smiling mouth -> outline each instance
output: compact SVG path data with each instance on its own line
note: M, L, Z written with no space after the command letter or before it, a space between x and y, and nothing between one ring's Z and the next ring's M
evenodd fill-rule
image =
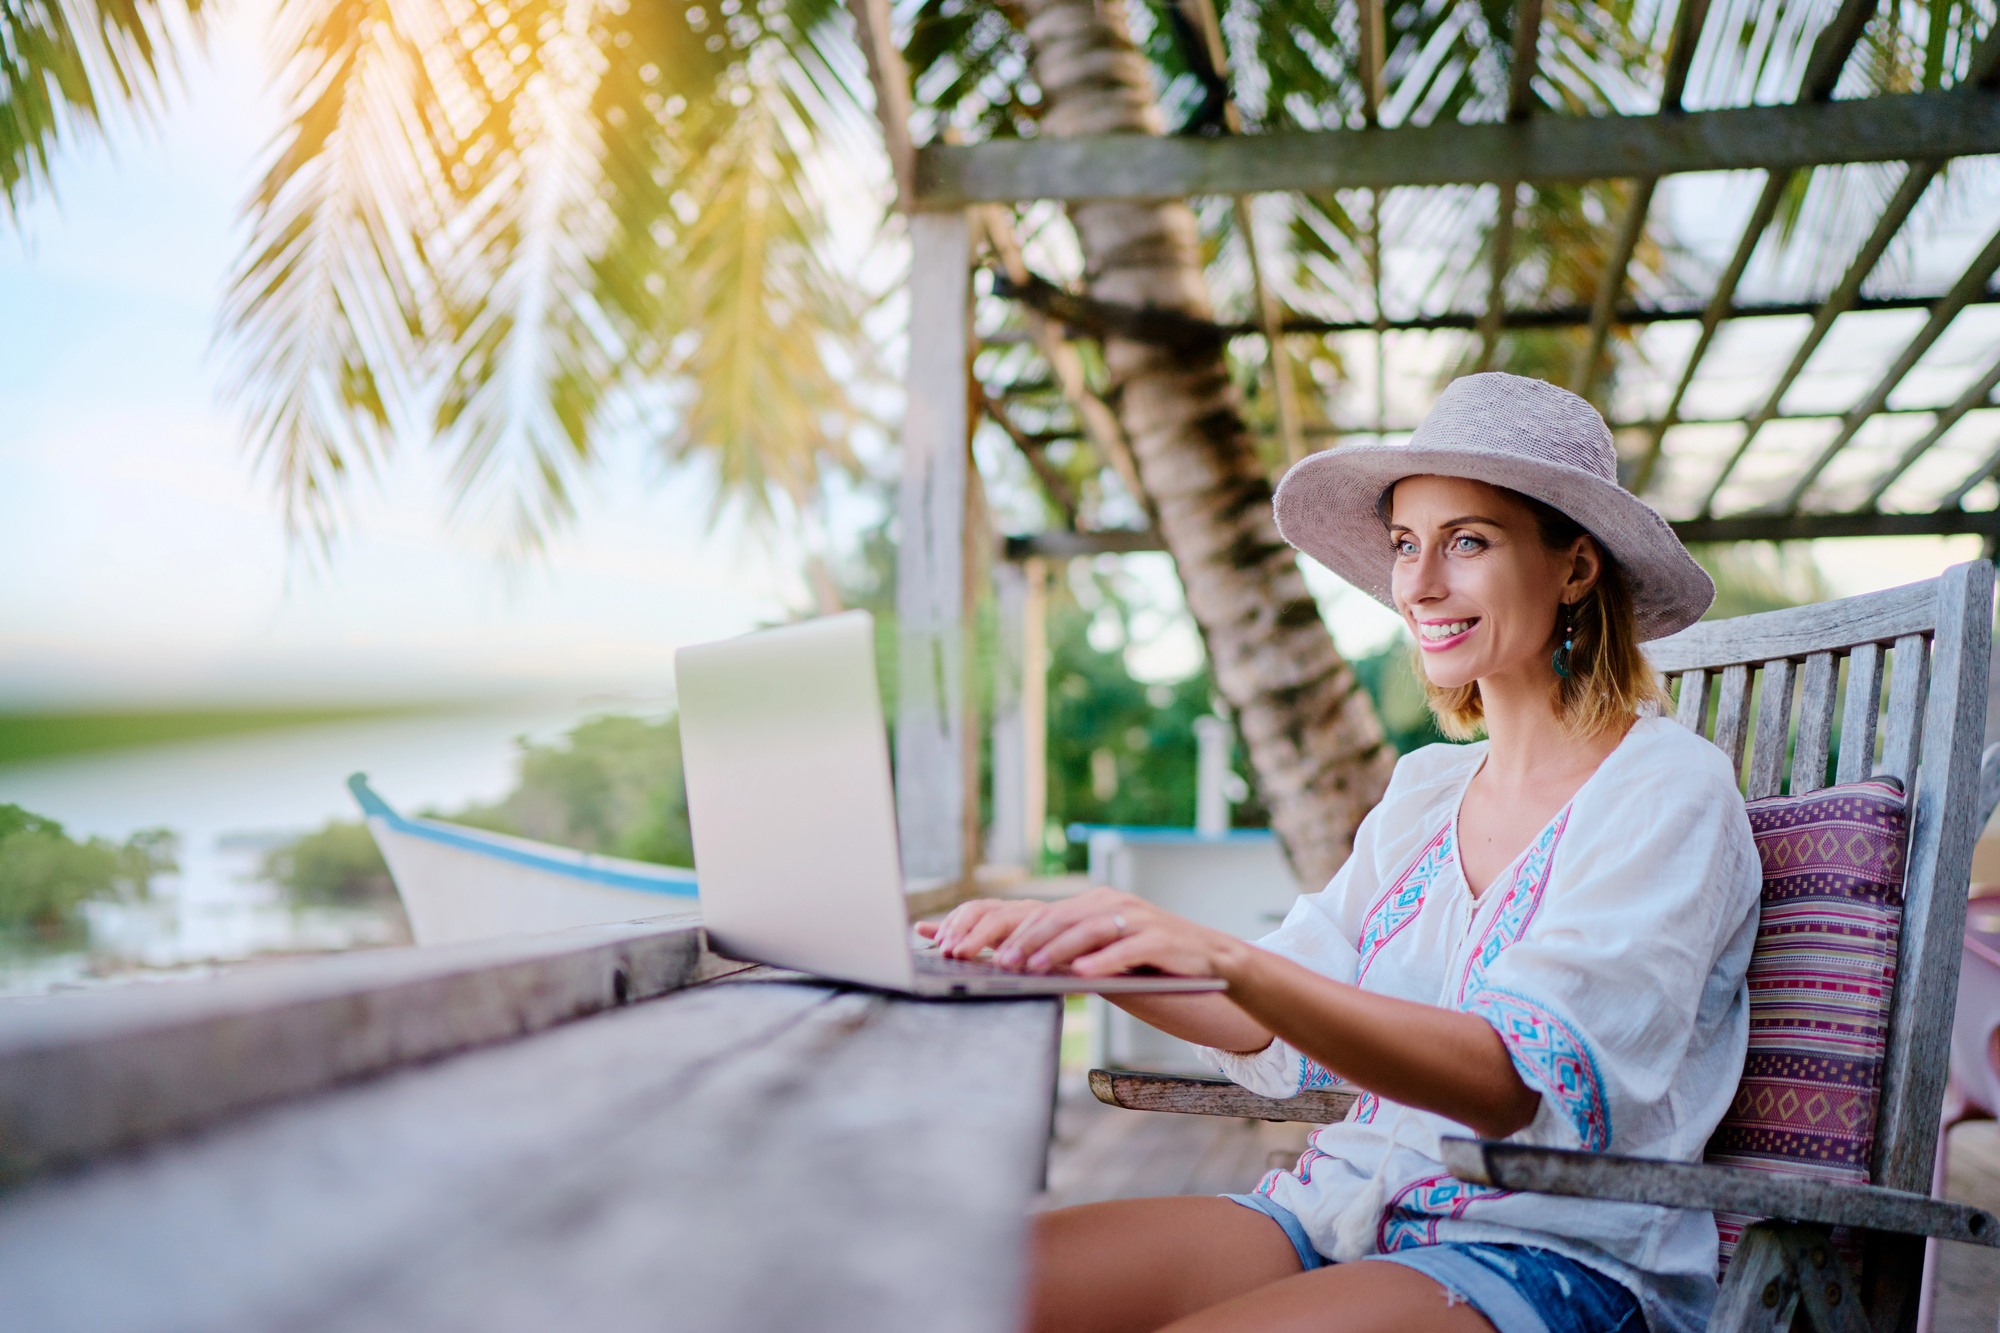
M1453 646L1467 635L1479 621L1477 617L1459 620L1430 622L1420 622L1417 626L1421 647L1428 651L1437 651Z

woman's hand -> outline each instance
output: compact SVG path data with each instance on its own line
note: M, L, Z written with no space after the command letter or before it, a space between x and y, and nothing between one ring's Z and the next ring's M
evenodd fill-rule
M1248 946L1230 936L1200 926L1162 910L1135 896L1098 886L1074 898L1034 906L996 948L995 962L1001 966L1041 974L1067 967L1081 976L1110 976L1144 966L1185 976L1224 976L1232 965L1239 963Z
M973 958L986 948L998 946L1029 916L1045 905L1036 901L981 899L960 904L939 922L919 922L916 927L919 934L935 942L941 954L947 957Z

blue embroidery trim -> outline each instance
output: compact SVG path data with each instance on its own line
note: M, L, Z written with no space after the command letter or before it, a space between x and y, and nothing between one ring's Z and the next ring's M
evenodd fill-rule
M1513 1191L1466 1183L1447 1174L1420 1179L1403 1188L1391 1201L1378 1228L1377 1249L1382 1253L1439 1243L1438 1226L1440 1221L1460 1219L1472 1203L1505 1197Z
M1429 886L1454 858L1453 822L1448 818L1410 865L1373 904L1365 917L1358 947L1357 986L1383 947L1420 913Z
M1299 1060L1299 1086L1301 1091L1342 1085L1343 1080L1319 1063L1302 1055Z
M1518 941L1526 932L1538 910L1550 876L1555 849L1565 829L1569 813L1567 807L1541 833L1516 864L1514 878L1466 962L1459 987L1460 1003L1483 983L1484 973L1506 948Z
M1464 1009L1488 1021L1501 1037L1524 1080L1554 1102L1558 1111L1573 1125L1585 1149L1604 1152L1612 1137L1610 1112L1599 1069L1587 1044L1573 1026L1537 1001L1500 988L1486 987L1473 996Z

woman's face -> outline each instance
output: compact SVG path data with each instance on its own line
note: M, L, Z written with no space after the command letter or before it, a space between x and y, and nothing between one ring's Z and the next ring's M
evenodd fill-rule
M1601 564L1593 541L1580 536L1568 551L1549 551L1541 541L1533 513L1513 496L1485 483L1441 476L1418 476L1399 481L1393 490L1389 539L1395 548L1391 587L1395 604L1419 644L1426 677L1442 689L1519 672L1554 676L1550 661L1560 604L1579 600L1596 581Z

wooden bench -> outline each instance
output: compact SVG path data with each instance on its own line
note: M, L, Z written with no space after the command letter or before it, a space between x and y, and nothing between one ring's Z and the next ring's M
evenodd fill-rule
M10 1333L397 1329L537 1333L553 1330L829 1328L1014 1333L1024 1291L1025 1219L1048 1139L1060 1009L1050 1000L935 1003L749 973L706 952L695 922L573 930L530 939L259 965L216 979L0 1003L0 1147L11 1175L0 1189L0 1326Z
M1508 1189L1696 1208L1776 1219L1749 1227L1733 1256L1710 1327L1718 1333L1787 1329L1797 1312L1822 1333L1908 1333L1916 1326L1925 1237L2000 1246L2000 1223L1984 1211L1929 1198L1944 1091L1973 843L2000 790L2000 765L1982 781L1981 759L1993 606L1994 566L1982 560L1953 567L1937 579L1862 597L1702 624L1646 647L1652 661L1677 689L1676 716L1740 763L1747 798L1824 788L1831 759L1837 784L1892 775L1908 795L1909 821L1900 934L1872 1157L1866 1186L1707 1163L1668 1163L1465 1139L1445 1139L1445 1165L1463 1180ZM1101 1100L1134 1108L1317 1121L1335 1104L1264 1100L1217 1082L1093 1070L1092 1087ZM1855 1272L1828 1236L1836 1225L1859 1234L1861 1263ZM1845 660L1845 704L1833 749Z

